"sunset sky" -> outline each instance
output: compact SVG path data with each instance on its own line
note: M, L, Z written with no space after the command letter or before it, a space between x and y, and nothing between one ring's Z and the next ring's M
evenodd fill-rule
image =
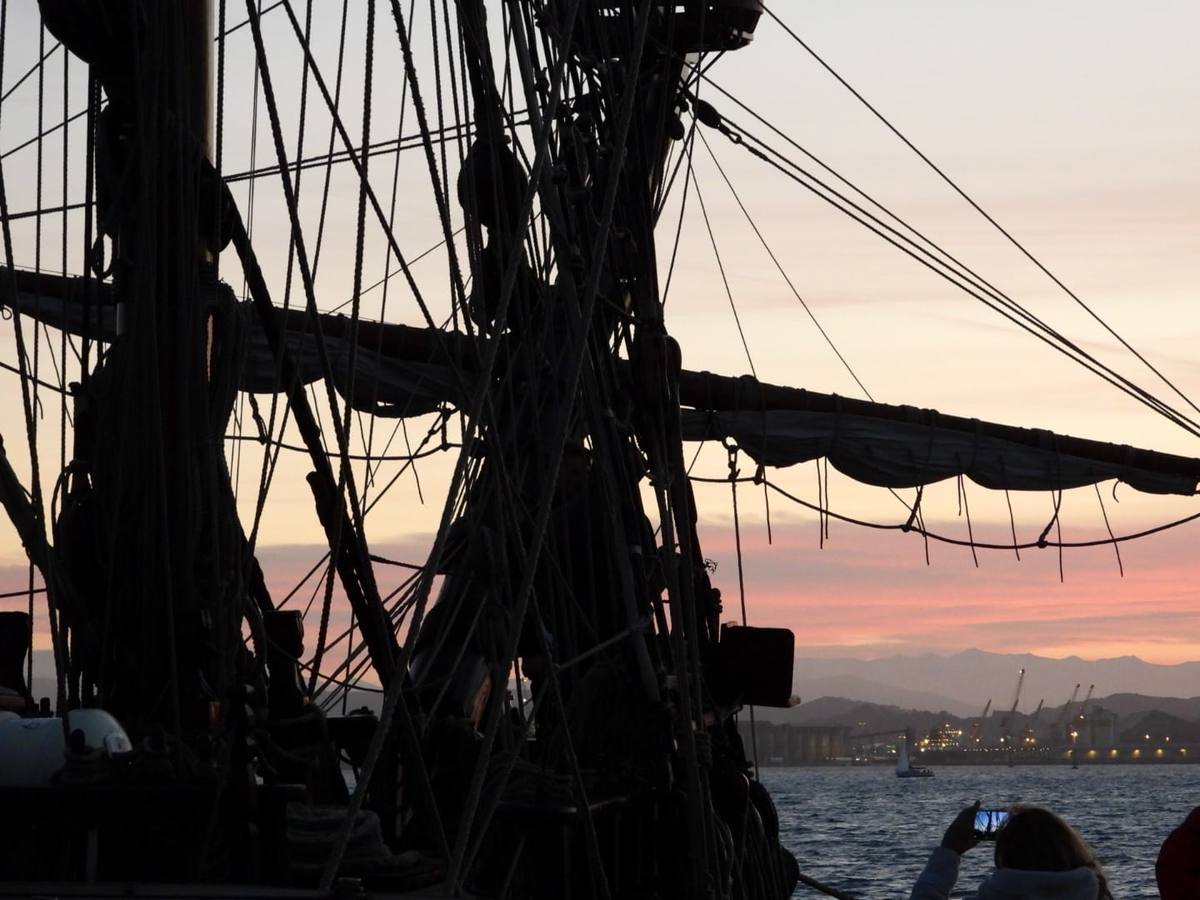
M776 1L771 8L1099 314L1191 396L1200 396L1200 53L1200 4L1185 0L1147 2L949 0ZM1200 522L1121 546L1122 578L1112 546L1064 552L1062 582L1056 551L980 552L977 568L968 549L933 543L928 566L920 537L832 522L822 549L816 516L772 495L769 543L762 490L744 485L739 496L750 623L791 626L801 654L870 656L967 648L1095 657L1134 654L1158 663L1200 659ZM1054 354L710 130L709 144L797 288L874 398L1199 457L1200 442ZM767 17L752 46L717 62L712 79L1082 345L1167 400L1169 391L950 190ZM862 396L768 259L700 142L693 162L756 371L765 381ZM668 326L684 347L684 366L736 375L750 371L693 192L667 307ZM260 556L278 596L320 555L320 535L300 458L285 459L264 524ZM448 456L420 468L421 486L406 474L368 524L375 551L421 562L439 515L450 463ZM354 179L346 166L334 180L331 218L317 287L327 310L348 297L353 253ZM736 606L737 574L728 486L698 486L704 548L731 610ZM226 173L247 167L252 102L249 30L231 36ZM404 157L396 236L412 256L437 241L422 159L417 151ZM1100 491L1114 531L1125 534L1200 511L1198 499L1148 497L1104 484ZM277 181L263 180L255 190L256 241L279 302L286 262L286 222ZM829 501L839 513L882 523L902 522L907 512L887 491L860 486L831 471ZM1061 516L1064 540L1090 540L1106 533L1097 494L1091 487L1066 493ZM1010 527L1005 496L967 484L971 526L979 540L1006 540ZM294 93L300 69L283 20L275 13L263 20L282 92ZM955 484L926 491L926 522L938 532L967 537ZM36 95L23 90L3 107L0 149L12 148L35 132ZM14 375L0 372L5 444L18 466L24 433ZM32 160L26 151L3 161L11 209L33 207ZM1049 494L1012 497L1019 536L1035 539L1053 514ZM8 26L33 36L5 61L5 86L37 56L31 4L18 4ZM0 530L0 590L23 587L23 552L7 523ZM332 71L338 2L315 0L321 20L315 51L323 68ZM230 452L244 517L252 515L259 456ZM395 33L385 16L379 30L379 84L399 84ZM818 477L812 463L774 476L787 489L815 503ZM445 263L435 255L419 265L423 290L445 296ZM389 297L389 320L420 321L398 278ZM313 111L306 154L324 152L329 119ZM44 451L57 462L57 407L47 398ZM696 471L720 478L728 461L719 448L703 452ZM679 207L670 205L659 229L664 272ZM32 266L31 224L14 229L18 263ZM391 157L382 157L371 177L382 197L391 194ZM301 201L314 233L320 178L313 176ZM398 112L377 96L380 136L393 136ZM383 243L375 236L369 249L370 282L383 274ZM274 160L261 106L257 165ZM295 151L295 97L283 101L290 153ZM713 104L741 125L752 122L709 88ZM232 251L221 260L225 278L241 287ZM0 358L13 360L11 325L3 326ZM359 102L348 89L343 113L355 123ZM52 182L45 203L59 202L61 187ZM397 470L383 468L373 493ZM243 185L234 193L244 210L249 199ZM409 438L418 441L426 424L414 423Z

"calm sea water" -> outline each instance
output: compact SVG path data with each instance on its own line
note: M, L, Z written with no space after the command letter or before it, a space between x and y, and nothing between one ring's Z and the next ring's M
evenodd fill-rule
M1071 769L1065 766L942 766L931 779L897 779L890 767L834 768L763 768L760 779L773 795L780 815L782 838L806 874L864 899L906 898L932 849L937 846L948 824L961 808L979 798L985 807L1002 807L1018 801L1047 806L1071 822L1098 852L1117 900L1157 899L1153 866L1162 840L1200 801L1200 765L1148 766L1105 765ZM991 869L991 845L981 844L965 855L954 897L971 893ZM796 897L821 897L800 885Z

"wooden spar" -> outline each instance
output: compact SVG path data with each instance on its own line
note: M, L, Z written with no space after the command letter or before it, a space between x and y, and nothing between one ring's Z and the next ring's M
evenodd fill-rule
M1053 448L1046 445L1048 432L951 415L910 406L890 405L759 382L752 378L723 376L707 372L683 371L680 380L680 404L697 409L717 411L790 411L854 415L893 422L932 424L938 428L972 435L979 434L1023 446L1045 450L1052 449L1062 454L1105 463L1200 479L1200 459L1193 458L1088 439L1055 434Z
M715 411L789 411L852 415L892 422L935 424L938 428L973 435L978 434L1045 451L1048 432L936 412L907 405L890 405L757 381L753 378L683 370L679 377L679 402L682 407ZM361 351L376 351L392 361L454 366L470 376L483 354L483 339L456 332L442 332L437 340L429 329L399 324L359 321L356 335ZM62 310L82 302L83 280L16 270L12 277L0 266L0 305L19 306L22 313L56 327L75 330L77 320L62 317ZM1089 439L1054 434L1054 449L1063 454L1112 465L1122 465L1166 474L1200 478L1200 459ZM321 326L326 340L344 340L351 335L350 318L323 313ZM307 311L274 309L281 330L288 333L305 333ZM99 304L102 311L112 307L107 285L100 285ZM14 299L9 292L9 285L15 283L18 294ZM113 321L102 313L101 321Z

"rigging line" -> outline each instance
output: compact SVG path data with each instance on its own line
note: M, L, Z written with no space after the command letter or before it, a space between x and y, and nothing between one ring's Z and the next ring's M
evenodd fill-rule
M1101 492L1100 492L1098 484L1093 484L1100 507L1105 526L1110 538L1114 537ZM1114 542L1113 545L1116 555L1120 577L1124 578L1124 570L1119 545Z
M681 238L687 201L690 185L694 175L692 155L695 134L697 130L695 117L693 117L691 127L685 143L684 152L680 156L681 161L686 158L687 163L683 191L680 204L679 216L676 225L670 261L662 293L661 305L665 307L671 284Z
M354 393L358 344L357 340L360 306L365 233L366 185L366 161L364 157L363 174L359 184L356 223L355 254L352 288L352 308L349 326L349 344L348 377L339 438L339 461L336 493L343 496L352 477L349 445L353 407L350 399ZM369 149L374 73L375 1L368 0L367 6L364 69L361 146ZM308 694L312 697L326 648L334 587L334 573L331 565L326 579L311 674L308 684ZM335 557L340 553L346 517L340 516L335 524L331 552ZM307 0L304 42L307 47L311 39L312 0ZM361 513L354 525L362 541L362 552L368 556ZM306 98L309 73L305 66L303 78ZM303 106L299 128L302 140L304 128ZM373 579L368 569L361 577ZM301 173L296 171L297 192ZM297 156L302 158L302 148L298 145Z
M348 452L347 437L339 427L340 417L330 362L322 333L309 261L298 216L298 199L295 185L289 174L277 105L263 43L259 18L255 11L252 0L246 0L248 14L252 19L252 31L262 76L263 94L268 108L275 151L280 163L279 171L291 222L292 241L300 269L307 307L315 336L333 425L340 454ZM358 501L352 479L345 484L349 494L350 508L358 525L362 522Z
M12 222L29 218L50 216L95 206L92 201L83 201L74 203L52 207L46 207L27 210L17 213L11 213L6 217L6 221Z
M1195 436L1200 436L1200 427L1186 416L1119 374L1064 337L1061 345L1029 324L1000 301L959 280L962 276L946 268L944 263L883 222L877 227L870 223L880 221L810 173L790 162L803 176L797 175L759 149L741 141L741 135L735 134L734 139L754 155L812 193L961 290L1129 396ZM834 197L848 204L848 209ZM763 144L772 153L778 152ZM852 210L861 212L863 219ZM808 178L818 186L808 183ZM821 191L829 191L830 196Z
M71 124L88 113L90 108L86 107L66 117L61 121L14 147L0 154L0 158L6 158L38 142Z
M574 396L581 384L590 325L593 321L606 246L611 238L617 196L629 149L628 143L643 56L647 40L651 0L644 0L639 4L637 38L626 62L628 81L622 93L611 142L610 168L603 198L597 210L595 236L591 242L589 263L580 305L581 334L570 339L567 371L561 375L565 396ZM571 417L562 413L552 427L552 452L539 494L529 540L524 549L524 568L514 597L510 626L504 640L503 660L515 658L521 632L531 602L533 584L546 541L555 489L560 474ZM489 708L478 759L462 809L462 820L474 824L483 792L487 766L499 730L502 705L493 703ZM455 837L453 854L448 870L448 881L452 889L461 883L470 843L470 828L462 828ZM564 748L574 774L577 791L581 798L587 798L568 736ZM590 845L595 842L595 825L588 805L582 804L584 833ZM571 5L565 41L569 42L573 33L579 1ZM509 290L502 292L500 315L501 323L506 315ZM549 685L561 707L557 678L552 674ZM599 869L601 896L609 896L608 883ZM389 690L385 711L399 699L397 690ZM696 773L694 746L691 752L690 768ZM544 645L544 629L533 628ZM372 749L382 743L378 729ZM489 820L492 806L489 802L484 824ZM361 799L361 785L354 797ZM494 353L489 352L489 365L494 359ZM424 591L428 582L423 582L420 589Z
M349 153L359 154L360 160L372 156L390 155L419 148L424 137L420 134L409 134L372 143L366 148L355 146L352 151L336 150L290 162L288 167L295 171L333 163L338 164L352 161ZM458 139L472 128L473 123L469 122L458 125L451 125L431 131L437 138L431 138L432 142L439 145ZM256 169L249 169L224 177L225 182L229 184L261 177L269 177L278 174L278 165L274 164ZM513 118L512 127L519 127L529 124L529 118ZM525 114L525 109L511 113L515 117Z
M52 54L62 47L61 42L57 42L50 49L40 56L39 60L32 65L23 75L0 96L0 104L8 100L11 94L15 91L36 72L43 66Z
M360 296L365 295L385 284L394 276L402 273L402 269L397 269L388 272L385 276L362 290ZM444 238L408 261L410 267L444 246L446 242ZM353 297L344 301L331 309L328 314L336 313L351 304ZM451 237L456 237L465 231L465 224L452 232Z
M18 375L26 382L35 383L42 388L57 393L66 395L70 393L69 389L57 384L52 383L36 377L18 367L5 362L0 361L0 368Z
M437 7L435 0L429 0L429 22L431 37L434 88L433 93L438 127L437 131L443 131L445 127L445 109L443 85L441 70L442 65L439 36ZM449 185L448 156L445 141L440 139L437 143L441 169L441 184ZM450 37L451 25L447 14L445 31L448 42ZM415 8L415 0L410 3L408 21L412 21ZM457 304L451 304L456 326L457 326ZM409 87L408 70L406 65L405 70L405 86ZM432 144L434 131L430 129L428 138ZM453 70L453 57L447 66ZM427 123L420 119L419 123L427 128ZM426 137L423 132L422 137L422 148ZM431 175L434 170L430 162ZM444 224L449 225L448 218ZM456 91L452 87L452 95ZM450 240L447 233L445 239ZM435 186L435 192L439 189Z
M733 315L739 336L753 377L757 380L757 374L756 370L732 293L701 191L698 178L695 182L695 191L724 287Z
M397 152L394 161L387 227L394 232L400 168L400 156ZM385 253L384 277L371 286L382 283L383 287L379 317L380 322L386 321L388 298L388 280L391 273L391 251L389 246ZM403 134L407 109L408 78L403 78L400 99L400 113L396 131L398 140ZM379 466L374 466L368 461L364 468L364 501L372 485ZM371 416L364 448L368 457L373 453L377 417ZM373 406L377 405L380 381L377 377L374 382L371 402ZM424 502L417 467L412 467L418 496ZM407 430L403 417L396 425L404 427L406 448L411 456L412 450L408 440ZM383 330L379 329L374 353L381 353ZM413 20L416 0L410 0L409 21ZM395 427L384 449L386 454L396 433ZM360 299L366 293L359 284L355 292ZM360 438L362 430L359 416ZM410 265L414 264L416 260L411 260Z
M975 567L979 569L979 564L978 555L976 551L972 524L969 509L969 505L963 476L960 474L957 480L957 485L960 499L965 515L971 552Z
M406 659L409 655L428 601L431 580L426 573L417 586L412 626L402 651L402 658ZM457 512L452 498L448 495L429 559L441 558L445 533L452 515ZM479 419L487 391L481 390L476 392L472 401L471 415L464 417L464 444L473 446L475 437L473 433L474 425ZM530 186L536 184L548 151L550 137L548 129L539 141L530 177ZM506 276L502 287L498 319L503 321L512 292L516 269L515 260ZM452 483L461 485L467 477L471 464L469 450L465 446L459 455L452 478ZM565 60L559 63L552 82L553 88L550 106L551 115L556 114L559 107L563 73L566 69ZM487 352L483 368L484 384L494 367L499 345L493 344ZM396 696L393 691L385 698L384 719L388 719L395 705ZM568 20L567 35L573 34L579 0L572 5ZM522 215L528 216L533 202L533 192L530 188L522 202ZM402 473L398 473L373 502L377 502ZM373 742L372 756L377 758L378 748ZM431 429L423 444L433 436L435 429Z
M482 387L472 395L470 410L464 410L462 418L462 439L464 446L458 455L451 481L452 485L464 485L472 466L471 451L477 440L476 428L486 405L488 391ZM535 186L539 184L549 149L552 135L549 128L541 129L527 187L521 205L521 216L529 217L533 205ZM402 653L405 658L409 655L427 605L432 582L426 575L418 585L412 625ZM564 75L568 72L565 54L557 60L550 86L547 117L552 121L558 113L565 88ZM515 254L508 263L501 289L497 321L503 327L514 286L518 260ZM444 536L452 517L457 511L452 497L448 495L441 515L435 540L429 556L430 560L440 559L444 546ZM499 344L493 341L486 351L481 371L480 385L487 385L496 364ZM565 31L568 42L577 22L580 0L574 0L569 9ZM395 483L402 472L395 475L387 487ZM537 106L531 103L530 107L536 119ZM432 437L432 430L425 440Z
M324 173L321 202L313 264L314 275L318 272L327 218L329 196L333 171L333 157L337 134L336 123L331 120L326 152L328 161ZM341 102L346 51L346 36L349 11L349 0L343 0L339 33L339 46L334 78L334 89L332 103L327 102L333 109L340 109ZM309 77L305 69L305 78Z
M769 245L755 221L747 209L705 137L701 131L700 138L706 150L754 232L773 263L787 284L793 295L801 305L830 348L868 399L874 401L874 398L818 320L807 303L797 289L786 271Z
M60 461L59 465L60 471L66 471L67 466L66 451L66 434L69 418L66 395L60 393L59 449ZM70 169L69 164L70 157L69 128L64 128L62 132L62 154L61 183L62 197L64 204L68 197ZM68 217L64 215L61 223L62 227L60 235L62 259L61 275L64 279L68 276L70 243L68 229ZM65 117L69 109L70 93L70 54L63 54L62 84L62 109ZM60 333L59 357L62 365L59 382L65 384L68 362L68 333L64 328ZM61 304L61 310L65 317L67 306L67 300L64 294ZM90 108L90 104L85 104L84 113ZM72 690L72 703L77 699ZM72 339L70 346L74 350L74 343ZM76 352L76 360L80 358Z
M1058 287L1196 412L1200 413L1200 407L1172 381L1127 341L1082 299L1052 272L1022 243L987 212L956 182L919 149L887 118L823 59L768 7L764 6L764 11L827 71L944 181L949 186Z
M317 276L323 243L332 171L331 160L325 170L312 266L313 278ZM338 50L333 103L335 107L340 104L346 47L346 40L349 0L343 0L340 17ZM274 454L264 458L263 472L260 478L260 493L255 523L256 532L266 501L266 495L273 483L281 451L278 447ZM290 242L289 247L282 309L287 310L290 306L295 273L295 242ZM307 110L308 72L306 67L303 75L301 95L301 113L297 136L297 158L303 158L304 119ZM267 433L272 434L278 412L279 398L275 394L271 399ZM306 7L306 20L303 39L306 43L311 33L311 0ZM283 439L291 412L289 400L285 405L279 439ZM331 123L326 153L331 159L336 132ZM328 447L323 428L318 417L317 422L322 452L327 452ZM276 370L277 383L282 377L282 367ZM307 320L302 330L305 335L310 331ZM296 176L298 185L301 177L298 170Z
M902 241L916 253L903 248L906 253L931 268L925 261L924 256L950 271L955 277L963 279L973 288L984 292L991 302L980 297L956 281L952 282L999 313L995 303L1037 327L1072 352L1064 354L1078 362L1077 356L1087 360L1093 365L1084 367L1096 371L1098 367L1129 387L1128 393L1140 395L1149 407L1172 413L1166 417L1179 424L1183 421L1194 427L1198 424L1129 379L1121 375L1039 318L1012 298L992 285L956 258L837 173L832 173L868 201L932 247L934 251L949 260L953 266L886 223L804 168L752 134L742 131L733 123L718 114L715 126L733 142L745 146L748 151L771 164L802 184L800 180L784 170L776 161L765 158L761 150L744 142L746 138L758 145L806 178L810 179L839 200ZM829 203L898 247L896 243L834 201L814 191ZM806 151L799 148L825 168L830 169Z
M247 543L247 560L255 553L262 521L280 451L273 454L265 453L260 468L255 509L251 530ZM254 59L250 139L250 167L256 167L259 123L258 109L260 84L260 69L257 54ZM294 267L294 242L289 242L283 301L285 312L289 307ZM248 238L252 238L254 206L257 181L250 181L247 193ZM278 411L278 396L273 393L266 432L272 434ZM248 276L243 265L242 301L247 300ZM291 413L290 404L285 409L280 431L282 437ZM281 358L276 364L276 387L281 384L283 363ZM301 109L306 107L306 80L301 87ZM223 35L219 47L223 58L227 44ZM322 452L328 451L322 430L320 437ZM255 416L256 427L262 429L261 416ZM302 146L303 133L297 137L298 146ZM222 0L222 16L226 15L225 0ZM261 15L262 4L260 0L256 8ZM223 81L225 72L222 68L221 75ZM256 411L252 401L252 411Z
M407 460L383 489L365 505L363 514L364 519L383 498L394 484L402 477L408 466L413 465L413 460ZM329 551L326 550L320 560L312 566L297 585L278 603L278 608L282 608L300 589L329 559ZM415 454L418 458L426 446L441 429L441 423L444 419L444 413L437 422L433 423L418 446Z
M410 35L399 0L389 0L399 42L411 98L423 138L424 153L431 180L431 184L449 256L451 286L460 309L467 310L467 300L460 263L451 236L452 221L448 199L448 184L443 184L438 173L437 159L434 153L428 119L412 54ZM440 79L434 86L440 103L441 95ZM400 255L398 246L394 250L403 267L408 265ZM379 210L381 222L384 218Z
M348 454L351 461L379 463L390 462L408 462L424 459L461 446L456 443L446 443L425 451L416 451L408 454L398 455ZM310 453L307 448L277 439L245 434L226 434L224 440L253 443L281 448L293 452ZM334 458L339 454L327 452L327 457Z
M366 193L384 236L401 266L410 289L427 325L436 328L432 315L401 251L393 233L386 228L386 216L374 192L366 181L362 163L353 151L353 143L344 127L336 105L328 93L328 88L307 44L303 40L302 33L289 1L283 0L284 6L303 53L307 70L312 72L314 80L328 108L335 128L341 138L360 180L365 183ZM451 266L457 271L456 256L453 251L453 242L449 241L448 214L442 219L446 229L447 246L451 253ZM452 368L461 389L465 390L460 369L455 364ZM446 351L439 331L434 335L441 351ZM406 68L412 80L411 54L407 54ZM397 14L399 10L397 3L393 0L393 13ZM427 131L427 124L421 115L422 128ZM416 94L415 79L413 85L414 98ZM427 145L427 155L431 148ZM302 274L306 266L302 264Z
M250 18L247 18L214 37L214 42L219 41L223 38L227 37L250 24ZM265 15L282 5L285 0L276 0L278 1L265 8L261 8L258 12L259 16Z
M710 80L709 84L756 120L840 181L866 201L924 242L934 251L947 259L963 272L955 272L960 277L965 277L977 287L988 291L996 300L1018 311L1020 315L1065 344L1071 345L1076 352L1098 362L1034 314L997 288L960 260L838 172L718 84ZM798 170L804 171L801 167L754 136L746 135ZM828 189L833 190L805 171L805 176L812 177ZM1156 402L1165 406L1162 401L1155 398ZM1109 371L1113 371L1110 367L1102 366Z
M1150 528L1113 537L1080 541L1053 541L1040 538L1031 541L1008 543L975 542L974 547L978 549L1004 551L1024 549L1044 549L1048 547L1063 549L1073 549L1105 546L1137 540L1185 525L1200 519L1200 511ZM890 531L906 531L906 523L885 523L873 522L842 514L802 499L764 478L763 482L771 489L792 501L821 515L828 516L843 522L875 530ZM969 541L944 535L927 529L922 525L907 525L907 531L946 544L963 547L972 546ZM726 485L730 482L728 478L691 476L689 480L700 483ZM754 481L748 476L737 479L743 482Z
M356 364L358 352L358 326L361 309L361 294L365 247L368 177L367 160L364 156L358 194L351 313L349 327L350 342L346 391L346 402L343 408L341 430L346 439L341 448L337 490L341 495L352 480L352 470L349 455L349 438L354 410L349 398L353 396L356 380ZM369 147L375 64L375 0L368 0L367 11L362 109L362 146ZM326 587L322 608L312 674L309 683L309 694L312 694L325 650L333 596L333 579L331 571ZM339 518L336 527L337 538L332 550L337 552L342 539L343 519ZM361 536L364 530L361 512L354 524ZM363 552L371 559L363 539ZM368 569L363 576L372 577Z
M331 365L325 348L317 309L311 271L300 223L294 184L286 170L286 151L259 19L256 14L253 0L246 0L247 15L251 17L255 51L262 73L263 92L269 114L274 148L281 165L280 176L290 219L292 243L295 247L306 299L306 306L318 340L317 344L332 421L339 450L343 455L348 452L347 437L339 427L337 394L333 383ZM362 528L362 509L353 477L339 478L335 497L329 497L337 517L338 529L330 543L333 550L341 546L341 523L349 516L351 520L349 539L356 559L355 574L368 602L376 598L370 563L364 559L367 545ZM314 463L319 459L326 466L320 477L327 486L332 486L333 476L327 461L314 453ZM245 259L248 254L252 265L256 265L251 248L245 246L247 238L240 236L239 253ZM307 407L297 406L297 415L302 407L310 417L309 431L315 423L316 417ZM258 288L261 302L269 302L261 284ZM261 280L261 272L255 276Z
M46 587L40 587L38 588L28 589L28 588L16 591L0 593L0 599L10 599L18 597L24 598L31 593L35 594L46 593Z
M740 531L740 518L737 494L737 450L736 446L729 450L730 483L734 529L740 608L743 628L748 625L742 545ZM749 705L752 755L756 780L759 776L759 755L757 740L754 705Z

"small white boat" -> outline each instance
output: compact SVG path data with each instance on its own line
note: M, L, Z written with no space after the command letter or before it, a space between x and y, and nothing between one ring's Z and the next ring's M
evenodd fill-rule
M911 731L906 731L904 742L900 746L899 755L896 767L896 776L902 778L920 778L933 777L934 773L930 768L912 765L909 756L909 745L911 741Z

